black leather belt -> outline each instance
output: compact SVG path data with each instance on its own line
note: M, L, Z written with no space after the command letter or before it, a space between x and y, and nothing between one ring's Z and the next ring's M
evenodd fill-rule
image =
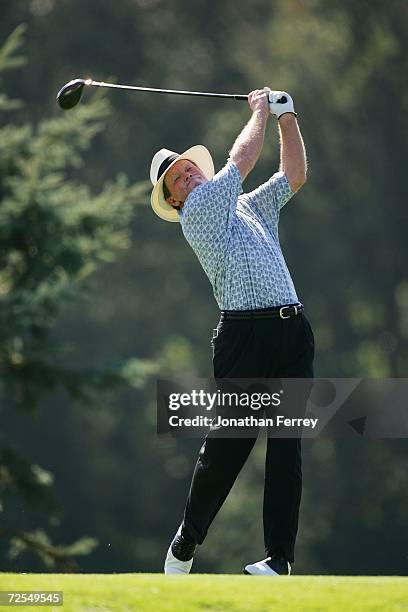
M301 313L304 309L303 304L299 303L297 304L293 304L256 310L234 311L221 311L221 320L238 319L264 319L273 318L288 319Z

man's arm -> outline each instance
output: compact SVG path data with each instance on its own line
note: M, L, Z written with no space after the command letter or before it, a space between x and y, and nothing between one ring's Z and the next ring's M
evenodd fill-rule
M243 181L255 165L259 157L263 147L266 124L270 113L266 95L263 90L255 90L248 95L248 102L252 112L251 118L237 138L230 152L230 158L237 166Z
M285 113L278 119L280 136L280 170L284 172L288 180L291 190L295 193L306 181L307 163L305 149L303 141L295 115L291 113Z

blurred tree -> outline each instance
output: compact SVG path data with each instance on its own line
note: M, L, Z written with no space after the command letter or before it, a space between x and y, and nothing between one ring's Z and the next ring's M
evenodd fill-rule
M67 346L54 340L50 333L66 304L78 301L89 286L87 280L100 264L113 261L118 252L129 245L128 225L135 205L144 193L145 184L129 186L123 175L103 187L99 194L92 195L88 187L75 179L74 171L81 163L81 152L85 150L93 137L102 127L109 110L106 102L99 97L90 106L83 105L75 115L62 115L57 119L42 122L36 127L29 125L5 125L0 130L0 408L3 416L16 408L29 415L36 414L42 400L51 392L61 387L70 397L93 406L100 390L116 387L125 382L138 386L155 370L155 365L146 360L129 359L102 367L77 368L70 362ZM52 492L53 476L35 462L24 457L16 447L2 436L0 442L0 512L5 510L13 497L28 506L42 508L52 523L59 519L60 513ZM10 540L9 557L14 557L27 548L34 550L48 566L56 563L67 570L77 567L70 556L89 553L97 542L90 538L84 538L68 546L54 546L42 528L29 533L13 525L2 525L0 535ZM19 66L25 61L18 51L22 43L23 27L18 27L7 40L0 51L0 72ZM3 93L0 97L0 111L4 113L19 106Z
M149 0L85 3L81 0L7 0L2 3L0 30L4 37L16 23L27 22L28 65L7 73L8 89L27 102L23 108L10 109L7 116L22 122L60 115L55 103L55 91L71 77L91 75L99 79L115 78L141 85L246 92L266 84L292 92L309 157L309 181L281 213L280 237L295 283L315 330L317 376L405 376L407 370L408 306L405 173L406 145L406 103L405 86L408 13L405 0L345 0L259 0L249 3L221 0L214 11L207 1ZM66 518L58 536L70 539L91 531L107 544L82 560L85 571L160 571L169 540L181 515L199 441L156 440L154 425L154 389L148 385L138 392L128 389L91 414L55 392L42 401L42 417L27 432L17 410L7 416L3 428L43 465L51 465ZM114 355L166 358L175 371L189 367L203 377L211 373L210 331L219 315L205 276L176 224L159 221L145 203L135 209L130 228L132 245L88 278L93 300L68 303L48 337L57 345L71 348L65 357L86 369L90 363L101 367ZM404 510L408 502L405 440L350 445L347 441L321 439L304 443L304 492L295 572L342 573L401 573L406 567ZM162 145L178 151L200 142L211 149L218 170L225 161L232 142L249 115L245 104L202 99L109 93L113 108L105 129L93 138L82 166L74 174L94 190L120 169L133 181L148 177L150 158ZM235 571L242 561L257 557L262 548L260 498L262 492L264 447L259 442L196 559L197 571ZM269 176L278 166L277 127L271 120L261 158L243 186L248 191ZM77 496L88 511L78 513ZM73 124L82 106L68 117ZM83 99L94 99L94 92L87 92Z

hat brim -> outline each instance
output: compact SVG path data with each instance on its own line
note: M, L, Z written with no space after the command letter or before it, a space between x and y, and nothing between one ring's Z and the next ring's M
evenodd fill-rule
M151 205L155 213L161 218L170 222L179 222L179 212L166 202L163 192L163 183L165 175L172 166L178 161L184 159L191 161L199 167L207 179L211 180L215 174L213 161L210 153L207 148L202 145L196 145L186 150L171 163L153 188L151 195Z

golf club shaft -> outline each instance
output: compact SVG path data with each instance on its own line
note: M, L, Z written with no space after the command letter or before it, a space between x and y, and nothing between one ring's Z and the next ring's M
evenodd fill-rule
M236 100L248 100L248 96L240 94L240 95L233 94L219 93L201 92L178 90L161 89L126 85L115 84L95 81L91 79L85 80L85 85L91 86L108 87L108 88L121 89L137 91L153 92L157 93L168 94L196 96L206 97L229 98Z

